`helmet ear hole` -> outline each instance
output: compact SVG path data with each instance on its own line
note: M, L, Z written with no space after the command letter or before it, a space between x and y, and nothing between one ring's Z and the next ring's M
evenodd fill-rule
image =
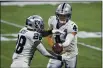
M28 19L26 19L26 25L29 25L31 28L32 24L30 22L29 24L30 20Z
M30 24L28 25L32 27L32 24Z

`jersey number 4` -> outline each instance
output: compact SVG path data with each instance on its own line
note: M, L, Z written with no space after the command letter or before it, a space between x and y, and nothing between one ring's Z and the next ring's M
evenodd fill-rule
M74 25L73 30L76 31L77 31L77 29L76 25Z
M21 35L19 39L19 34L18 36L17 45L16 49L16 53L20 54L22 51L24 47L26 41L26 37Z

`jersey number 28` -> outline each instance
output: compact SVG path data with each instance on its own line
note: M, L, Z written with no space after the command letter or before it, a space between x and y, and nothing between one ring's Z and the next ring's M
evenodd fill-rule
M20 39L18 34L18 36L17 45L16 49L16 53L20 54L22 51L24 47L26 41L26 37L22 35L21 34Z

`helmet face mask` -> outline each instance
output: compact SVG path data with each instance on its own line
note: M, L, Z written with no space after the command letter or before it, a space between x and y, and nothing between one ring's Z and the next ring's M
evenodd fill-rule
M28 17L26 20L26 25L28 29L31 29L37 31L42 31L44 28L44 24L43 20L40 16L36 15L35 15Z
M70 14L64 14L66 15L62 14L56 14L57 17L60 23L66 23L68 20L70 16Z
M67 17L66 15L57 14L59 18L61 21L65 21Z
M62 3L64 4L60 4L57 8L55 13L56 15L56 17L60 23L65 23L69 21L71 19L72 9L70 5L66 3Z

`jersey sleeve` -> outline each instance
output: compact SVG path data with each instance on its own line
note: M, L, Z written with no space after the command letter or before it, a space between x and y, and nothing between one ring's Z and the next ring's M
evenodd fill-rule
M52 56L46 49L41 42L37 47L38 50L42 55L47 56Z
M68 27L68 32L78 32L78 26L74 23L70 24L70 27Z
M48 19L48 23L49 29L53 29L52 20L53 22L53 16L52 16Z

